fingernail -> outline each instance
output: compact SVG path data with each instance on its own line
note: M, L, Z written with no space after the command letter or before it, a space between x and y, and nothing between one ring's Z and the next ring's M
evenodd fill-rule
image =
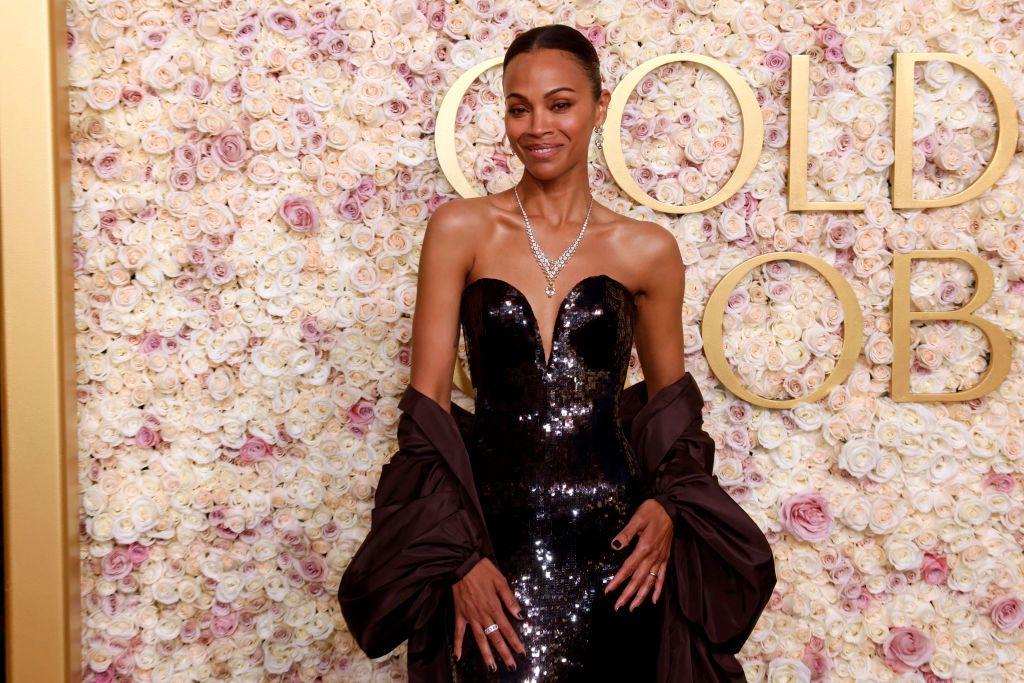
M516 618L521 620L524 618L521 611L517 611L515 614Z
M491 663L493 664L488 665L488 667L491 672L495 672L497 669L497 668L496 664Z
M617 549L621 548L621 542L617 539L616 539L612 541L612 546Z

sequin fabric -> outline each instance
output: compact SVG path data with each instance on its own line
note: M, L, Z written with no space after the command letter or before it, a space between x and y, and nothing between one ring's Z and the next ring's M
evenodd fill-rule
M618 422L618 404L627 372L637 311L636 299L627 287L608 275L593 275L580 280L569 290L557 310L550 358L546 359L536 318L526 295L505 280L485 277L472 281L463 292L460 313L475 396L475 424L467 443L476 483L500 569L527 612L525 621L510 620L527 649L527 657L517 656L517 670L509 672L493 647L498 672L487 671L472 634L467 631L461 660L453 664L455 681L564 681L605 680L616 649L656 642L656 609L642 606L628 615L628 604L617 612L612 610L618 590L602 593L631 550L613 550L610 544L645 497L642 475L634 453ZM629 680L648 680L636 670ZM644 653L629 652L633 662ZM654 663L655 651L644 659Z

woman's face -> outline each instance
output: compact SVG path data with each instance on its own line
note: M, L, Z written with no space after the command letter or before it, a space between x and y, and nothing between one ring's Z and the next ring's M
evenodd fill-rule
M590 82L583 68L571 54L557 49L538 49L515 57L503 72L503 88L506 102L505 119L506 133L514 152L523 162L531 174L539 178L557 177L575 164L587 161L589 141L594 129L603 122L610 93L603 89L599 100L594 102Z

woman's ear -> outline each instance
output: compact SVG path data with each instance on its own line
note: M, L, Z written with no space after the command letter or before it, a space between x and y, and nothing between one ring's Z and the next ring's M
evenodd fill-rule
M607 89L602 89L601 93L597 102L597 109L598 111L595 123L595 128L600 128L603 124L606 118L611 95Z

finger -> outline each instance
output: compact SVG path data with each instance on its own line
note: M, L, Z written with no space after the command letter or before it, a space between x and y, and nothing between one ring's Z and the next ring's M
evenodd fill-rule
M478 621L472 621L470 625L472 630L483 660L485 664L492 672L496 671L497 667L489 645L488 637L483 632L483 628Z
M658 572L658 576L652 601L655 605L661 595L667 570L667 563L661 563Z
M467 623L460 613L456 618L454 641L454 649L456 661L461 658L462 650L462 644L464 637Z
M653 568L648 570L645 580L643 581L635 599L634 599L629 608L630 612L634 611L635 608L641 604L651 589L657 579L657 571L656 573Z
M512 647L516 651L524 655L526 654L526 649L524 644L520 638L512 623L503 615L498 619L499 629L504 636L506 640Z
M642 518L634 514L623 528L612 540L611 544L613 548L620 549L628 546L634 536L643 526Z
M644 536L645 530L640 530L639 532L637 545L610 582L605 586L604 593L606 594L613 590L623 582L628 576L632 574L638 562L650 554L649 544L645 541Z
M604 593L607 594L616 588L631 575L638 560L637 550L635 548L632 554L627 558L611 580L605 585Z
M516 667L515 659L506 642L506 638L510 636L515 636L507 619L502 614L491 623L499 623L499 628L486 636L490 639L491 644L498 652L499 656L510 670L514 670Z
M524 618L521 605L507 581L503 581L498 582L497 589L498 594L502 602L509 611L520 620Z
M629 583L621 593L615 605L616 610L629 601L644 580L644 577L648 575L649 568L653 563L653 559L644 559L640 561L636 569L633 573Z

